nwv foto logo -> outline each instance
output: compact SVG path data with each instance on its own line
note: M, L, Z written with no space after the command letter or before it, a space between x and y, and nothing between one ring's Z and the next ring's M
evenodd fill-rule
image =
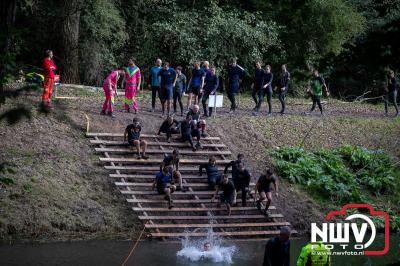
M331 250L336 247L341 247L343 251L349 248L353 248L359 251L364 251L364 255L383 255L387 253L389 249L389 215L383 211L375 211L372 205L366 204L348 204L343 206L341 210L337 211L331 211L326 217L327 220L331 220L334 216L345 216L344 220L349 222L341 223L323 223L321 228L315 223L311 223L311 242L315 243L320 240L324 243L326 248ZM369 210L369 214L372 216L380 216L384 218L385 224L385 239L384 248L381 250L367 250L375 240L376 236L376 227L373 221L368 216L359 213L357 214L347 215L347 209L358 209L362 208ZM350 247L350 234L354 237L356 243L354 246ZM360 218L364 222L360 223L350 222ZM371 231L368 239L367 235L367 230Z

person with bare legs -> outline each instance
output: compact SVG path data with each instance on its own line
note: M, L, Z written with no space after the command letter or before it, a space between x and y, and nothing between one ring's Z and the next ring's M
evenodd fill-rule
M158 173L157 173L154 181L152 185L152 187L153 191L156 187L159 195L165 195L164 199L168 201L168 207L169 209L173 208L173 201L171 196L174 192L176 190L176 186L174 185L173 185L171 168L167 166L166 166Z
M144 140L140 138L141 130L141 126L137 118L133 118L133 123L127 126L124 133L124 142L127 140L132 149L136 148L138 159L148 159L148 156L146 156L146 152L147 142ZM141 152L142 149L142 154Z
M158 132L158 135L161 135L161 133L165 133L167 137L167 142L170 143L170 140L172 136L172 134L179 134L180 132L180 123L171 116L168 116L168 117L162 124Z
M231 206L235 204L236 195L236 191L233 183L230 179L229 181L228 175L223 174L225 175L222 176L222 180L217 187L215 192L211 200L213 203L216 197L217 198L219 190L223 193L219 195L220 199L220 202L226 205L227 211L227 215L230 216L231 214Z
M158 72L158 76L160 77L160 87L162 103L162 113L161 117L164 117L165 113L165 102L167 105L167 116L171 115L170 114L171 105L171 101L173 97L173 89L175 86L177 75L176 71L172 68L170 68L169 63L165 62L162 69Z
M275 184L274 185L275 195L278 196L278 183L273 173L270 169L267 169L265 173L266 174L261 175L258 180L256 185L255 192L257 196L257 192L260 196L256 203L258 210L261 210L261 202L267 199L264 211L265 215L268 215L267 211L272 201L271 183Z
M199 99L200 91L203 89L206 72L205 73L204 69L200 68L200 61L199 63L198 61L194 63L194 67L192 70L192 75L189 81L188 86L188 90L189 96L188 94L187 111L192 104L192 100L193 96L195 97L194 102L195 105L199 104Z

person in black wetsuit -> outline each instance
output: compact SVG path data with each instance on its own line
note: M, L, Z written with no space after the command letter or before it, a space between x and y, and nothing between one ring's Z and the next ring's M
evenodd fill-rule
M245 168L243 163L241 162L237 164L237 172L235 176L235 178L233 178L233 173L232 176L233 182L235 186L236 191L241 191L242 202L242 206L244 207L248 204L246 204L247 194L249 191L249 186L251 178L251 175L249 171ZM236 202L236 197L235 199L235 204Z
M172 118L174 117L170 116L162 123L162 124L158 132L158 136L159 135L162 133L166 133L167 138L167 142L170 142L170 137L171 139L172 134L179 134L180 132L180 125L178 121Z
M397 94L398 90L397 83L394 71L391 70L387 78L387 91L386 89L387 94L384 99L385 103L385 116L389 115L388 114L388 106L390 101L392 101L396 111L396 115L394 116L399 116L399 111L397 103Z
M209 71L207 73L205 79L205 84L203 89L202 106L203 104L204 116L207 117L211 117L213 108L211 107L208 108L208 113L207 110L206 103L209 98L210 95L214 95L219 85L219 78L216 74L216 70L215 67L211 67Z
M228 69L228 74L229 80L228 89L227 94L228 92L228 99L229 99L231 103L231 107L229 113L234 113L237 107L236 100L236 95L239 91L240 85L241 80L245 72L243 68L237 64L237 60L232 58L232 62Z
M280 228L280 232L279 236L273 238L268 241L265 247L263 266L290 266L290 236L291 232L290 227L284 226Z
M288 91L288 87L290 79L290 73L288 72L286 64L282 65L282 70L280 82L278 90L278 98L281 104L281 109L280 114L284 114L285 110L285 99Z
M231 207L235 202L236 195L236 191L233 183L230 179L229 181L228 175L223 174L225 175L222 176L222 181L219 183L213 196L211 200L213 202L216 197L218 196L218 192L220 191L224 192L220 195L220 201L226 205L227 209L228 217L231 213Z
M227 174L230 167L232 167L232 179L235 179L237 175L238 164L243 162L244 158L244 155L242 154L238 154L237 156L237 160L233 161L232 161L226 165L224 170L224 174Z
M181 122L181 131L182 141L184 142L189 141L193 151L196 151L198 146L199 149L201 147L200 140L200 133L196 125L196 128L192 120L192 116L188 115L185 120ZM194 146L192 137L196 137L197 141L196 147Z
M216 160L214 156L213 156L209 158L209 162L206 164L201 164L199 168L199 175L202 176L203 169L205 169L207 176L209 189L211 190L215 190L216 189L216 185L221 181L221 176L219 172L218 173L218 168L216 165Z
M268 116L271 116L272 114L272 90L273 74L271 71L271 67L270 65L266 65L265 69L264 84L263 89L264 87L264 92L267 96L268 110Z
M145 140L141 139L140 138L141 131L141 127L139 122L137 118L133 118L133 123L127 126L124 133L124 143L127 139L129 144L132 148L136 148L138 157L138 159L144 158L142 159L148 159L148 156L146 156L146 151L147 143ZM142 148L142 156L140 151Z
M252 96L255 103L255 106L253 110L253 115L258 115L259 110L263 101L265 94L265 90L263 89L265 74L264 70L262 69L261 62L257 62L256 65L255 74L254 79L252 85Z
M264 213L267 214L267 211L272 201L271 183L272 184L274 184L275 195L278 196L278 183L273 173L270 169L267 169L265 174L261 175L258 180L256 186L256 194L258 193L260 197L257 201L257 207L260 211L261 209L261 202L265 200L266 199L267 200L265 208Z

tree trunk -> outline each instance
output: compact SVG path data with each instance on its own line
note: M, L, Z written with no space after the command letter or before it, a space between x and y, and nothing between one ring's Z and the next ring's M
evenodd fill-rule
M12 49L12 37L11 30L15 23L16 13L17 7L16 0L0 0L0 23L1 35L5 35L1 37L0 46L0 52L2 53L0 56L0 93L4 91L3 83L3 79L6 73L5 66L8 62L6 61L13 58L8 56Z
M61 78L63 83L79 83L79 35L80 13L80 8L81 0L63 0L63 4L64 18L61 24L61 67Z

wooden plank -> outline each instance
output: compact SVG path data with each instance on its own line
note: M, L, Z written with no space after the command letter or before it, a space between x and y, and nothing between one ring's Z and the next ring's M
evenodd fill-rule
M279 235L280 231L278 230L272 230L270 231L244 231L222 232L214 232L213 234L217 236L222 236L226 237L235 236L252 236ZM186 232L170 233L162 232L160 233L151 233L152 238L153 237L180 237L184 236L195 237L204 237L208 236L208 232Z
M147 190L149 191L135 190L121 190L119 191L123 194L145 195L159 195L157 191ZM189 191L185 192L177 191L173 193L172 196L177 195L214 195L215 192L213 191L192 191L194 192ZM236 194L241 195L241 193L239 190ZM253 191L249 192L252 194L255 192ZM239 201L240 199L238 198L237 200ZM216 202L218 201L216 200L215 200Z
M125 187L129 186L142 187L150 187L154 184L152 183L141 183L123 182L115 182L116 187L117 186L121 186ZM208 188L208 184L206 183L190 183L184 186L188 186L200 188ZM153 178L154 180L154 177Z
M115 182L116 187L117 186L121 186L128 187L126 186L144 187L150 187L154 184L151 182L152 183L144 182L146 183L128 182ZM208 184L205 179L205 182L203 183L188 183L184 184L185 187L189 187L204 188L208 188ZM250 183L250 186L254 186L256 184L254 183ZM184 179L186 178L184 177L183 177ZM154 177L153 178L154 180Z
M154 173L159 172L160 169L159 166L120 166L114 165L116 166L105 165L104 168L108 170L128 170L140 172L150 172ZM185 166L187 167L179 167L179 170L181 173L186 172L198 172L199 168L200 167L189 167ZM227 170L230 172L231 170L232 169Z
M177 207L175 207L171 209L156 207L158 208L147 207L139 208L134 207L132 208L134 211L141 212L145 212L143 211L150 212L198 212L219 211L226 211L226 207L209 207L205 208L193 207L186 207L188 208L182 207L175 208ZM232 212L233 211L245 211L256 210L258 209L255 206L251 207L231 207Z
M216 204L217 201L213 202L211 202L211 199L175 199L173 200L174 204L192 204L211 203ZM163 199L135 199L127 198L127 202L132 203L142 203L155 204L159 204L166 203L167 201ZM269 209L276 209L276 207L274 206L270 206Z
M101 157L98 159L102 162L126 163L145 164L161 164L163 161L163 159L151 159L143 160L145 159L127 158L111 158ZM198 165L208 163L208 159L181 159L179 160L180 164L194 164ZM232 161L230 160L216 160L216 164L222 165L227 164Z
M155 174L114 174L110 174L108 175L112 178L119 178L138 179L143 179L154 180L155 176ZM202 176L196 175L184 175L183 178L188 180L191 179L197 179L204 180L205 183L207 180L207 176L203 174ZM222 175L222 170L221 173Z
M285 226L290 226L290 222L260 222L258 223L231 223L217 224L213 223L209 224L208 223L204 224L145 224L145 227L149 229L160 228L158 229L175 228L223 228L244 227L264 227Z
M180 155L191 155L195 156L206 155L212 156L210 155L230 155L233 154L229 151L214 151L200 150L193 152L195 151L189 150L179 150ZM117 154L128 154L137 153L137 151L132 149L126 148L96 148L94 149L98 152L105 152ZM149 154L172 154L173 150L172 149L168 150L152 149L146 149L146 153Z
M122 133L102 133L94 132L85 133L87 137L124 137L124 134ZM143 138L149 138L166 139L166 136L162 135L150 134L145 134L143 133L139 135ZM201 138L201 140L220 140L220 138L218 137L203 137L205 138ZM172 136L173 139L178 139L182 137L178 134Z
M163 146L178 147L189 148L191 147L189 143L177 142L170 142L172 143L164 142L156 142L148 141L147 144L149 146L158 146L162 145ZM128 146L128 143L126 142L110 140L90 140L91 145L92 144L100 144L110 146ZM203 148L226 148L226 144L215 144L206 143L202 144Z
M246 220L253 219L257 219L278 218L283 218L283 214L269 214L268 217L264 215L252 215L246 214L244 215L234 215L226 216L228 215L216 216L206 216L208 215L200 216L138 216L140 220L204 220L223 219L242 219Z

